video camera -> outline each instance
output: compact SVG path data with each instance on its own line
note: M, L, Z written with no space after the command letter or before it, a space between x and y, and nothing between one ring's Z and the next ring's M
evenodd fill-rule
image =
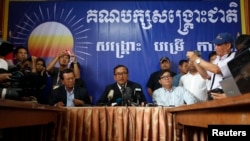
M0 69L0 74L5 73L10 73L12 74L11 79L1 83L0 86L0 98L5 99L21 100L22 97L28 97L32 96L36 97L37 95L37 91L39 88L39 83L38 78L36 74L30 72L28 73L24 73L21 71L15 68L12 68L7 71L3 69Z

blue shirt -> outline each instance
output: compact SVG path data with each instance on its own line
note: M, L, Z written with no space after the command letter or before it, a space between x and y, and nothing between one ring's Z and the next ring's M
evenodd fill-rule
M182 75L181 73L178 74L173 77L173 86L179 86L179 82Z
M176 87L174 85L170 91L162 87L154 91L153 94L152 99L153 97L153 103L154 101L157 105L166 106L172 106L176 107L185 104L193 104L198 102L198 101L194 96L194 95L184 88L180 86Z
M65 87L67 94L67 105L65 106L69 107L73 107L74 105L73 101L74 99L74 88L71 92L67 91L67 90Z

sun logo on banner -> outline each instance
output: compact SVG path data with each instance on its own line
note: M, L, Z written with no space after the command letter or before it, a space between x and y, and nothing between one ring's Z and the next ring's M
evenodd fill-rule
M16 25L18 30L15 35L11 37L13 41L13 44L18 45L27 45L29 51L31 55L35 56L44 57L53 57L57 56L61 52L67 50L73 51L77 57L82 60L85 60L83 56L87 55L91 56L91 54L87 53L88 46L93 43L84 41L88 38L86 32L91 29L84 29L83 22L84 18L77 19L73 12L73 9L68 10L62 9L57 10L56 3L52 9L47 8L43 8L42 9L40 5L36 10L35 8L33 13L29 15L24 14L25 18L20 25Z

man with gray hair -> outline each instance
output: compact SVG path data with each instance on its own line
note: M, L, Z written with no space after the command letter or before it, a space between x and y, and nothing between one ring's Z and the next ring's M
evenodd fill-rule
M228 77L231 76L230 70L229 69L227 65L228 62L234 58L235 54L235 52L230 51L233 49L234 45L234 40L233 36L229 33L221 33L217 35L217 37L212 41L211 41L215 46L215 50L217 55L216 59L211 63L205 60L200 57L198 57L196 53L192 51L188 51L186 55L191 61L195 62L194 64L196 68L203 78L211 81L209 89L210 91L216 89L221 89L219 82Z

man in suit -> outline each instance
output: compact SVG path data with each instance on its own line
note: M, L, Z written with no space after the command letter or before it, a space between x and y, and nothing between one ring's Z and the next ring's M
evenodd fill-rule
M129 72L127 67L123 65L117 65L113 70L114 76L114 80L117 82L107 85L106 87L100 98L97 100L96 105L106 105L111 106L109 105L125 106L129 106L133 105L138 106L142 104L142 102L146 102L145 97L143 93L141 85L135 82L128 80L128 76Z
M53 106L61 107L65 106L67 107L78 106L82 106L91 105L91 102L88 94L85 88L77 86L75 86L75 77L74 73L72 69L64 69L60 74L59 76L61 81L63 85L59 87L56 89L54 89L49 100L49 104Z

